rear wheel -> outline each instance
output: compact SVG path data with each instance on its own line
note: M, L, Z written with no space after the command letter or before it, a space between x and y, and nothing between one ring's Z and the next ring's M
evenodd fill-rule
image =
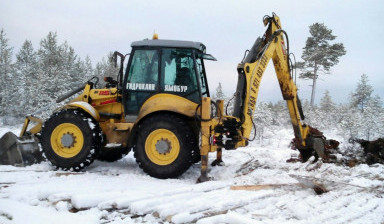
M43 125L41 137L41 144L43 152L49 161L58 168L66 170L71 170L78 171L88 166L98 157L101 143L101 130L98 124L90 117L81 111L75 110L64 110L52 115Z
M135 150L134 154L137 162L142 169L148 174L157 178L173 178L178 176L185 172L190 167L192 163L193 149L197 147L196 140L192 129L183 119L175 115L169 114L162 114L150 117L142 122L139 128Z

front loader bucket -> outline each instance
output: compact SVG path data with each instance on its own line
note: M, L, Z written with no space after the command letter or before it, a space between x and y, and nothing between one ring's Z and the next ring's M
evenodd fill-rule
M41 162L43 158L39 148L38 141L36 137L32 135L24 136L19 138L11 132L7 132L0 140L0 165L6 165L23 166L30 165Z
M27 136L19 137L17 139L17 147L21 153L24 163L24 165L31 165L36 163L40 163L43 159L42 153L39 146L39 141L36 136L32 135L25 135Z
M7 132L0 140L0 164L3 165L7 165L24 166L22 155L20 151L17 146L17 136L11 132Z

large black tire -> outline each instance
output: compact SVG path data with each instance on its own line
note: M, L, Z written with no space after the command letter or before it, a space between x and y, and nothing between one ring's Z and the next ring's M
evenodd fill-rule
M65 170L78 171L90 165L99 155L100 147L102 139L102 135L101 130L97 122L87 114L78 110L63 110L52 115L43 125L41 136L41 144L44 155L55 167Z
M181 117L171 114L157 114L146 119L140 124L138 132L136 144L134 148L134 155L139 166L148 174L153 177L164 179L167 178L175 178L182 174L191 166L193 159L193 151L197 146L196 138L191 127Z
M120 147L118 148L101 148L101 150L98 158L97 159L101 161L108 162L114 162L121 159L122 158L129 153L130 149L127 147Z

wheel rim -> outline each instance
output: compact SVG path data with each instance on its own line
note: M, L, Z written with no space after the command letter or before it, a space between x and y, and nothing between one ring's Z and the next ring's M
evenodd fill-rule
M75 125L71 123L64 123L57 126L53 131L51 135L51 146L54 152L58 155L64 158L70 158L75 156L82 150L84 142L84 137L82 131Z
M154 163L158 165L168 165L175 161L179 155L180 149L180 144L178 139L176 135L172 132L166 129L158 129L151 132L148 136L145 142L145 150L146 154L150 160Z

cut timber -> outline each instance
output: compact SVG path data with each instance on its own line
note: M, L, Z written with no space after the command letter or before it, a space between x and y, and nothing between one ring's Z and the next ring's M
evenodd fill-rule
M269 184L265 185L247 185L231 186L230 189L233 190L247 190L251 191L267 189L272 188L276 188L284 186L288 186L297 185L299 184Z
M305 188L310 188L314 190L316 194L320 195L321 194L328 192L328 191L323 185L316 182L308 181L304 181L302 180L298 182L300 183L288 184L276 184L256 185L249 185L231 186L230 189L233 190L243 190L254 191L268 189L273 188L277 188L287 186L299 186Z
M328 191L323 184L318 182L317 180L296 175L290 175L290 176L298 181L301 186L309 188L311 188L319 195L328 192Z

